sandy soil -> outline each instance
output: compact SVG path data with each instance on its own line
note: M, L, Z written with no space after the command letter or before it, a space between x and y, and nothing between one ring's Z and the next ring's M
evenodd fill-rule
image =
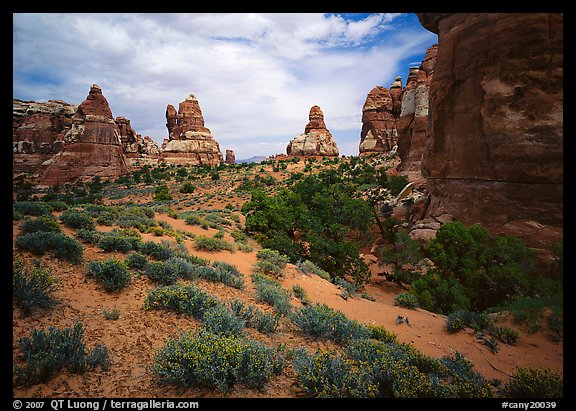
M174 398L179 397L303 397L303 393L296 383L296 374L290 365L261 390L253 390L240 386L233 387L230 392L223 394L215 390L193 387L187 390L160 384L149 369L156 352L164 346L168 338L177 336L180 332L198 327L198 321L183 315L162 311L146 311L142 308L145 297L154 284L143 275L134 276L131 286L116 294L107 293L93 280L86 276L88 262L114 257L125 258L123 253L106 253L94 246L84 245L84 263L76 265L44 255L42 260L62 282L56 296L60 303L50 311L35 311L31 317L21 318L19 309L13 308L13 358L16 363L19 359L18 340L35 328L68 327L79 321L86 326L85 339L88 349L100 342L109 348L112 364L109 371L94 370L81 375L72 375L62 372L47 383L29 387L13 387L13 395L17 397L112 397ZM374 301L356 296L346 300L340 296L342 290L333 284L317 276L303 274L290 264L281 279L284 288L291 289L294 284L302 285L312 302L325 303L359 322L380 325L397 334L399 341L412 344L419 350L435 358L460 352L475 365L475 369L486 377L505 381L517 368L529 365L548 368L563 376L563 342L554 342L542 332L531 334L513 324L505 324L521 333L516 346L500 345L499 353L493 354L486 345L480 344L472 330L451 334L445 330L446 317L419 309L411 310L394 305L394 296L405 291L375 275L365 291ZM268 305L257 302L250 275L256 259L256 252L229 251L211 252L195 250L193 239L185 239L184 243L190 253L214 261L223 261L234 265L243 273L247 287L243 290L237 290L222 284L199 280L195 284L224 301L238 298L263 310L272 310ZM321 347L335 347L330 343L315 341L304 336L285 319L275 334L267 336L246 327L247 335L271 346L286 344L287 349L304 346L312 350ZM214 235L218 230L189 225L158 212L155 219L169 223L173 229L186 231L198 235ZM143 234L143 241L174 240L165 235ZM119 309L120 317L116 320L106 320L103 310ZM408 317L410 324L396 324L397 315ZM223 208L225 201L214 201L214 208ZM13 237L18 234L18 222L14 222ZM293 307L301 307L300 301L293 297ZM97 226L97 230L109 230L113 227ZM233 242L228 232L224 239ZM73 234L72 230L65 228L66 234Z

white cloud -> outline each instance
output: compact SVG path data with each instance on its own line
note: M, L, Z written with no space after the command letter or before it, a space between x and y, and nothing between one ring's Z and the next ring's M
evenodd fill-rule
M286 14L226 14L14 14L13 43L14 97L35 100L60 99L78 105L86 96L92 83L100 84L114 114L130 118L133 128L143 135L149 135L160 144L166 136L165 111L167 103L176 107L190 92L198 97L205 121L222 148L234 148L238 159L264 153L259 150L270 149L269 154L283 152L289 140L303 131L311 105L320 104L330 131L356 129L359 142L361 108L368 92L376 85L389 86L397 74L405 76L408 71L407 63L423 57L426 48L436 41L435 35L422 28L414 17L406 24L407 16L392 14L376 14L354 17L306 13Z

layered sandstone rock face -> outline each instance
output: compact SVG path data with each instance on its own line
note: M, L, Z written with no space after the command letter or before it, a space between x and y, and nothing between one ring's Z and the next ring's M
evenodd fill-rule
M397 168L400 172L420 172L422 154L423 154L427 139L429 104L429 90L430 84L434 70L438 49L437 45L434 45L427 50L424 59L419 67L411 67L406 86L403 91L402 97L401 110L397 126L398 134L398 154L402 161Z
M236 160L234 151L230 149L226 149L225 163L228 164L235 164Z
M97 176L105 178L115 178L119 176L128 174L130 170L125 157L120 138L120 133L112 115L109 105L99 86L92 84L88 97L77 108L71 120L71 128L66 133L62 150L43 163L47 167L44 174L44 182L49 185L72 182L80 178L87 178Z
M368 94L362 109L362 123L361 138L359 148L359 152L360 156L378 153L386 153L391 151L397 143L398 136L397 129L397 121L401 111L403 89L402 86L401 77L397 77L390 90L382 86L376 86Z
M72 118L78 106L58 100L50 100L46 102L38 102L13 99L13 173L24 172L41 173L42 163L47 160L62 149L65 136L72 126Z
M305 128L304 134L299 135L290 141L286 149L288 156L339 156L339 151L337 145L331 134L327 128L324 120L324 116L319 106L314 106L310 109L309 116L309 121Z
M563 220L563 15L558 13L481 13L451 14L419 13L418 17L426 28L438 34L438 52L430 89L430 137L422 158L422 174L428 178L429 198L423 207L424 217L448 213L465 224L480 223L495 232L523 221L530 221L537 232L544 226L562 226Z
M210 130L204 126L204 119L198 101L194 95L189 95L184 101L179 104L178 113L172 105L168 105L166 111L167 126L169 134L169 138L164 140L161 150L161 161L173 164L194 165L218 165L223 161L223 157L219 145L211 134Z

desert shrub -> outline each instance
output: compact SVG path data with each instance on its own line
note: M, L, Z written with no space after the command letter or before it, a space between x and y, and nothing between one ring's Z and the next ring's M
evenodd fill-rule
M192 183L188 182L184 182L182 186L179 191L181 193L192 193L195 191L196 187Z
M156 356L152 371L166 381L179 386L187 387L198 385L217 389L224 392L237 383L242 384L250 388L261 388L275 376L282 372L284 365L284 359L278 351L267 347L261 343L233 336L218 335L202 330L195 332L184 333L177 338L168 340L165 346Z
M116 258L100 261L91 261L88 265L88 273L92 276L109 292L117 292L123 289L129 285L131 281L131 275L125 262Z
M107 252L113 251L128 252L134 250L138 250L141 242L141 236L137 231L128 229L113 229L112 231L102 234L97 242L97 246Z
M392 174L387 176L387 186L390 191L396 197L409 182L407 176L401 175L396 175Z
M397 295L394 299L394 304L400 306L407 308L413 309L419 307L418 299L417 298L414 294L408 293L404 293Z
M291 295L290 291L283 288L282 287L279 281L260 273L253 273L252 279L256 289L256 296L257 300L270 304L278 313L286 315L290 312L291 308L290 299L291 301Z
M308 260L301 260L296 263L298 269L305 274L314 274L328 281L332 281L330 276L329 273L322 269L317 266L312 262Z
M82 228L87 229L95 229L95 224L93 219L89 213L75 209L70 208L63 211L59 218L62 223L69 227L76 229Z
M138 252L132 252L125 256L125 262L128 267L140 270L143 270L146 266L148 262L148 260L146 256Z
M105 319L114 321L120 318L120 311L116 308L114 308L110 310L103 310L103 315Z
M350 359L331 351L324 351L320 350L311 356L304 350L294 350L292 363L297 374L299 383L307 393L314 397L343 398L374 398L378 396L378 388L376 384L364 370Z
M455 332L463 329L467 327L472 327L475 331L488 330L493 326L493 322L490 316L485 313L478 313L465 310L457 310L448 315L447 320L447 325L446 327L449 332Z
M53 201L47 201L45 202L52 211L56 211L58 212L66 210L68 208L68 204L67 204L63 201L55 200Z
M82 229L77 229L74 235L82 241L86 243L93 244L97 244L100 239L106 234L104 233L99 231L88 229L84 229L80 228Z
M510 345L516 345L517 341L519 337L519 333L517 331L505 326L493 326L489 328L489 332L496 337L505 344Z
M229 308L223 305L217 305L212 307L205 312L202 318L202 323L207 329L213 333L226 336L238 336L241 334L244 327L244 320L241 318L234 315Z
M144 303L144 309L165 309L185 314L190 315L196 318L201 319L207 310L220 304L217 298L192 285L174 284L153 289L149 291Z
M235 316L244 320L246 326L255 328L258 331L262 333L269 334L275 332L279 325L280 319L280 314L276 313L263 312L256 307L251 305L248 306L238 299L235 299L229 302L229 306L231 311Z
M364 327L368 333L368 337L376 340L389 343L393 343L397 342L397 335L392 332L387 330L382 326L375 325L371 324L365 324Z
M152 242L154 241L147 241L139 244L138 251L142 253L151 257L156 260L166 260L173 256L174 256L174 251L167 244Z
M145 273L153 282L161 284L173 284L177 280L179 276L179 272L176 266L167 261L153 261L148 263L145 268Z
M58 302L53 295L59 285L59 280L52 275L49 269L40 267L40 260L31 264L27 264L20 255L15 255L13 261L13 286L12 290L13 300L16 306L20 308L22 317L26 317L32 313L33 308L50 308Z
M271 275L276 277L281 276L286 265L289 261L288 257L279 253L277 250L273 250L264 248L258 251L257 256L258 260L254 267L254 272L259 273Z
M153 197L155 201L165 201L172 200L172 197L167 186L163 184L156 187Z
M71 327L60 329L50 326L47 331L33 329L28 337L24 337L19 340L19 347L26 366L14 366L14 372L16 376L16 385L29 386L40 383L45 383L63 368L70 373L84 373L90 368L99 366L106 370L109 366L109 357L105 346L97 346L91 352L87 352L84 341L84 326L80 323L76 323Z
M333 283L337 286L343 288L346 294L347 295L353 295L358 291L358 287L354 284L348 281L342 277L337 277L333 279Z
M244 289L245 285L242 273L234 266L223 262L217 261L212 263L211 267L203 267L198 270L200 277L210 281L220 282L237 289Z
M233 251L235 246L231 243L225 240L217 238L213 238L204 236L198 236L195 240L195 247L200 250L213 251L219 251L224 250Z
M298 284L294 284L292 287L292 291L295 297L299 299L303 304L308 304L311 302L310 301L305 290L302 286Z
M23 215L37 216L50 214L52 210L50 206L44 202L38 201L18 201L13 203L13 210Z
M32 252L33 254L42 255L49 250L56 258L60 259L67 260L73 263L78 263L82 260L83 252L83 248L81 244L73 238L59 232L48 232L39 231L20 235L16 238L15 245L20 249Z
M369 339L357 339L348 344L345 350L348 356L356 362L364 365L366 371L377 384L380 396L390 398L422 398L493 397L492 385L479 374L472 371L470 363L462 361L460 357L454 359L448 358L438 360L421 353L409 344L386 343Z
M60 232L61 229L56 219L51 215L42 215L33 219L29 218L25 219L20 226L21 233L30 233L39 231L50 232Z
M563 381L559 375L546 368L538 368L529 366L521 368L517 370L503 387L503 391L506 397L513 398L563 398Z
M343 344L351 340L361 338L367 338L369 334L368 330L361 324L353 320L349 319L341 312L333 309L324 304L315 304L305 306L293 312L290 318L303 332L312 337L317 339L330 340L339 344Z

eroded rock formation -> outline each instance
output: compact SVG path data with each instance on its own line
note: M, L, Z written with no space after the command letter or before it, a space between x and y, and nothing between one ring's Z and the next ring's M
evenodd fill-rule
M359 152L360 156L378 153L386 153L391 151L397 143L398 136L397 131L397 121L400 114L402 101L402 86L401 77L397 77L390 90L382 86L375 86L368 94L362 109L362 123L361 138L359 148Z
M427 50L424 59L419 67L414 67L410 68L410 72L402 96L401 110L397 126L398 134L398 154L401 160L398 170L403 172L410 171L420 172L421 162L422 155L426 144L428 125L429 99L429 89L433 73L437 55L437 45L434 45Z
M124 117L116 117L115 122L119 129L121 142L125 153L128 158L131 165L147 163L143 160L151 159L150 164L154 164L156 158L161 154L157 143L148 136L143 137L139 134L131 127L130 120Z
M202 113L198 101L194 95L189 95L184 101L179 104L178 113L172 105L168 105L166 111L167 127L169 134L168 139L165 139L161 149L161 160L165 162L173 164L196 165L219 165L223 160L219 145L212 135L209 129L205 127Z
M61 150L66 133L70 130L72 123L72 117L77 109L77 105L72 105L60 100L50 100L46 102L38 102L13 99L13 173L24 172L41 173L42 163L50 158Z
M339 156L339 151L337 145L331 134L327 128L324 120L324 116L319 106L315 105L310 109L309 116L309 121L305 128L304 134L299 135L290 141L286 149L287 155L292 156Z
M115 122L108 103L99 86L93 84L86 99L79 105L71 119L71 127L66 133L62 150L43 163L47 167L44 174L44 182L49 185L72 182L80 178L99 176L105 178L114 178L130 172L122 146L118 127Z
M234 151L231 149L226 149L226 152L225 163L230 164L235 164L236 160Z
M422 174L428 178L429 195L423 209L423 217L431 217L447 213L466 224L481 223L494 233L530 221L534 231L525 226L524 238L528 241L548 226L563 226L563 14L556 13L418 13L419 19L426 28L438 34L438 52L430 89L430 136L422 158Z

